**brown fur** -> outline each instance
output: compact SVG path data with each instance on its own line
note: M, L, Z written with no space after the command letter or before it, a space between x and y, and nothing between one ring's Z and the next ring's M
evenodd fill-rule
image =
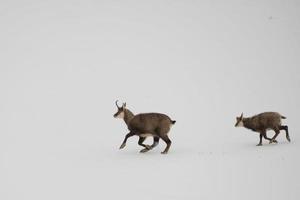
M258 145L262 145L262 137L266 138L265 139L270 141L270 143L274 143L273 142L277 143L276 138L280 132L280 130L285 130L287 140L290 141L290 139L288 131L288 126L283 126L281 120L287 118L276 112L266 112L253 116L254 117L244 118L242 114L240 117L237 117L237 121L235 126L237 126L242 122L244 127L253 131L261 133L260 134L260 141ZM272 139L268 138L266 134L267 130L272 130L276 133Z
M171 120L167 115L159 113L145 113L134 115L130 110L126 108L126 104L123 104L123 106L118 108L118 112L113 116L116 117L121 113L124 112L124 120L130 132L126 136L120 148L124 148L126 144L127 139L132 136L136 135L140 137L138 144L146 148L141 150L141 152L147 152L156 146L161 138L167 145L165 149L162 153L167 153L171 145L171 141L168 136L170 129L171 125L175 124L176 121ZM144 141L147 136L151 136L154 138L154 142L151 146L143 144Z

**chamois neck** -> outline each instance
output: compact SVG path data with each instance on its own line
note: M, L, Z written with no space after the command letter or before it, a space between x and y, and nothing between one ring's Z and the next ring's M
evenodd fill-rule
M255 131L255 127L253 123L252 122L251 118L244 118L243 121L244 127L248 129L250 129L254 131Z
M124 112L124 120L127 125L129 125L129 123L134 116L134 115L129 109L125 109Z

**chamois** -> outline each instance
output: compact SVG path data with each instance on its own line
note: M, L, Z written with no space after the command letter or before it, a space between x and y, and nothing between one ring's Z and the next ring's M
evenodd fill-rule
M286 134L286 138L289 142L291 141L289 136L288 127L288 126L282 124L281 120L287 118L276 112L266 112L259 114L252 117L246 118L243 117L243 112L240 117L236 117L236 122L235 127L244 127L253 131L256 132L260 133L260 139L259 144L256 145L258 146L262 146L262 137L263 137L267 140L269 140L269 143L277 143L276 138L280 132L280 130L285 130ZM268 130L272 130L276 133L275 134L272 138L268 138L266 133Z
M168 132L170 131L170 127L177 122L172 120L167 115L158 113L145 113L134 115L130 110L126 108L126 103L123 103L122 107L118 106L118 101L115 101L118 111L114 115L115 118L120 118L124 120L130 132L126 135L119 149L125 148L126 144L128 138L135 135L139 137L138 145L145 147L139 152L144 153L152 149L158 145L160 139L162 139L167 145L162 154L167 154L169 149L171 145L171 141L168 136ZM144 140L151 135L154 139L152 146L143 144Z

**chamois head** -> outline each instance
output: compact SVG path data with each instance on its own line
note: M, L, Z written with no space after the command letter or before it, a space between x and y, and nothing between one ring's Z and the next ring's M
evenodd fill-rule
M115 102L118 109L118 110L114 115L115 118L119 118L124 119L125 115L126 103L123 103L121 107L118 105L118 100Z
M243 112L240 117L236 117L236 122L235 127L243 127L244 126L243 119Z

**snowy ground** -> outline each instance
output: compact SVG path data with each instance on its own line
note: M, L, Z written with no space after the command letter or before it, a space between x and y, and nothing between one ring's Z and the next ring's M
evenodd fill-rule
M0 200L131 199L173 199L228 199L232 200L249 199L296 200L300 198L300 128L299 124L300 80L300 2L291 0L229 1L71 1L9 1L1 0L0 6ZM113 118L116 108L113 102L117 99L127 102L127 106L135 113L144 112L164 112L177 122L169 134L173 142L169 155L160 155L165 146L163 142L154 150L146 154L138 153L141 148L137 144L137 138L130 138L124 150L118 149L126 133L125 123ZM259 139L257 134L245 129L234 127L235 117L243 112L246 117L263 111L277 111L288 117L284 122L290 127L291 143L287 142L283 134L279 136L279 144L256 147Z

